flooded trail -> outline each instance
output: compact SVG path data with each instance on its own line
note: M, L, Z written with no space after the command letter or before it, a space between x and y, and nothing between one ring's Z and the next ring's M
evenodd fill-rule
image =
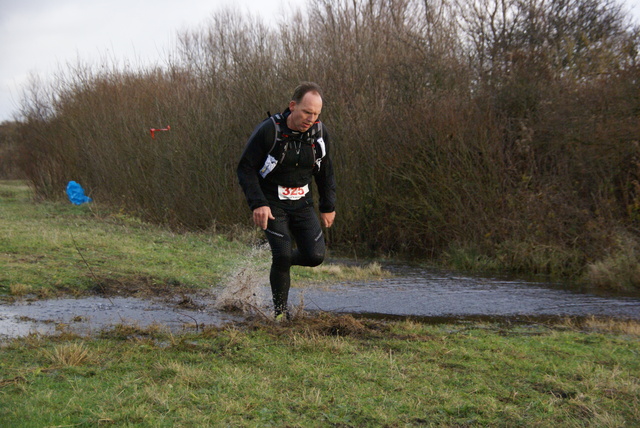
M391 267L394 277L378 281L359 282L291 288L290 303L297 306L302 300L306 312L323 311L335 313L398 318L409 317L441 321L474 318L511 319L515 318L580 317L592 316L640 320L640 296L616 296L574 291L548 283L464 276L415 268L402 267L397 269ZM202 326L218 326L243 320L244 316L216 309L216 297L222 294L223 289L213 289L211 293L188 297L187 304L177 296L172 300L115 297L111 298L95 297L26 301L0 304L0 338L25 336L31 333L51 334L62 330L84 335L93 334L118 324L131 325L143 328L155 325L175 332L193 331ZM255 287L261 297L258 304L266 314L269 310L270 290L264 285Z
M25 336L31 333L53 334L62 330L82 335L91 335L119 324L135 326L144 329L155 325L173 332L196 330L196 325L220 325L243 320L241 316L213 310L209 311L205 305L199 308L181 308L179 302L171 302L155 299L147 299L128 297L86 297L28 301L19 301L12 304L0 304L0 338Z
M554 284L492 278L478 278L424 270L402 268L400 273L394 277L383 281L344 284L332 287L330 291L311 289L294 291L294 302L302 292L306 308L336 312L434 318L487 317L530 317L597 316L640 320L640 296L610 296L572 290Z

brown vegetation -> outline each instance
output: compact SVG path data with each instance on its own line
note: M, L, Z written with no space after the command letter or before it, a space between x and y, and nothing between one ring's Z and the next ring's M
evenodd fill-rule
M290 90L301 80L315 80L325 88L326 102L322 117L332 132L339 193L339 219L329 236L332 244L384 253L400 253L528 273L541 273L574 278L583 276L591 264L620 260L619 254L636 257L640 222L639 30L627 20L620 5L612 0L521 1L515 0L460 0L455 2L406 0L315 0L308 15L283 20L274 28L230 12L217 13L204 28L182 33L166 67L139 71L106 66L98 69L77 65L49 87L34 83L24 103L20 132L23 151L22 167L42 197L59 197L68 180L80 181L95 199L120 206L150 220L181 228L200 229L241 224L250 217L235 177L235 165L245 142L257 121L287 105ZM598 265L598 280L615 289L621 286L610 270ZM149 129L168 125L172 130L150 137Z
M7 122L9 121L0 123L0 179L15 179L24 178L24 175L18 166L17 160L19 156L18 151L19 147L18 138L18 124L14 122Z

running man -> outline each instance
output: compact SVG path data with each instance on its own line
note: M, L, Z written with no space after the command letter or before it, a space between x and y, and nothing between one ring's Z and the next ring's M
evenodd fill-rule
M323 262L325 254L325 241L321 225L327 228L332 227L335 217L336 186L330 154L330 139L326 127L318 120L323 104L321 88L316 83L304 82L296 88L288 107L284 112L272 116L257 126L247 143L237 169L239 181L253 215L253 222L264 230L272 252L272 263L270 271L270 282L276 319L290 318L288 310L288 298L290 286L290 269L291 265L316 266ZM315 179L319 195L319 219L314 209L311 188L312 177Z

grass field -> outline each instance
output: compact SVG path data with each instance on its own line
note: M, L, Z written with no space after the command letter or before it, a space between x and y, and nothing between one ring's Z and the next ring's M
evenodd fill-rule
M285 326L268 323L240 325L176 337L157 330L145 331L122 325L91 339L71 336L45 337L33 336L7 342L0 349L0 419L4 426L213 426L366 427L437 426L608 427L637 426L640 422L640 343L637 336L569 326L470 324L424 325L410 321L382 323L342 316L326 315L300 319Z
M532 427L616 427L640 425L640 325L635 322L596 319L545 324L529 322L491 323L461 321L430 325L413 321L379 321L343 315L320 314L297 317L292 323L278 324L264 319L177 335L158 327L143 329L130 325L117 325L88 338L62 331L52 336L32 335L0 342L0 427L83 427L106 426L192 427L212 426L345 427L465 426ZM35 203L24 183L2 182L0 188L0 288L5 299L43 298L72 293L80 296L106 290L140 294L216 285L239 260L251 253L248 241L214 233L176 234L91 205L76 207L62 203ZM343 267L314 271L297 271L297 279L333 280L342 275L377 275Z
M254 263L268 262L268 252L255 250L263 234L250 231L227 233L176 233L139 220L124 213L106 209L95 203L75 206L68 202L34 202L31 189L22 181L0 181L0 297L33 294L43 298L64 294L111 293L140 295L172 292L176 290L205 288L217 286L241 264L249 259L262 258ZM376 263L365 266L325 265L315 269L294 267L293 273L294 284L300 285L310 281L380 277L386 275Z

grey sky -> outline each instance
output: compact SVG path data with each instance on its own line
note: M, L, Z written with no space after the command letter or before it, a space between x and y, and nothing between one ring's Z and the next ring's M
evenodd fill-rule
M167 51L174 46L176 32L193 29L203 24L212 13L223 8L234 8L243 13L251 13L269 20L276 19L284 6L302 8L306 0L184 0L180 1L158 0L0 0L0 122L12 119L31 74L46 80L58 70L79 62L100 63L106 58L110 64L127 62L133 66L160 62L167 58ZM640 0L626 0L627 4L632 10L637 22L640 21Z
M273 0L90 0L0 0L0 122L11 119L18 108L22 93L32 74L46 80L57 71L80 61L95 64L103 63L106 58L109 64L126 62L132 66L160 63L167 58L167 53L174 45L177 32L198 28L217 10L229 8L259 16L265 19L275 19L286 3L297 8L307 3L302 0L277 1Z

